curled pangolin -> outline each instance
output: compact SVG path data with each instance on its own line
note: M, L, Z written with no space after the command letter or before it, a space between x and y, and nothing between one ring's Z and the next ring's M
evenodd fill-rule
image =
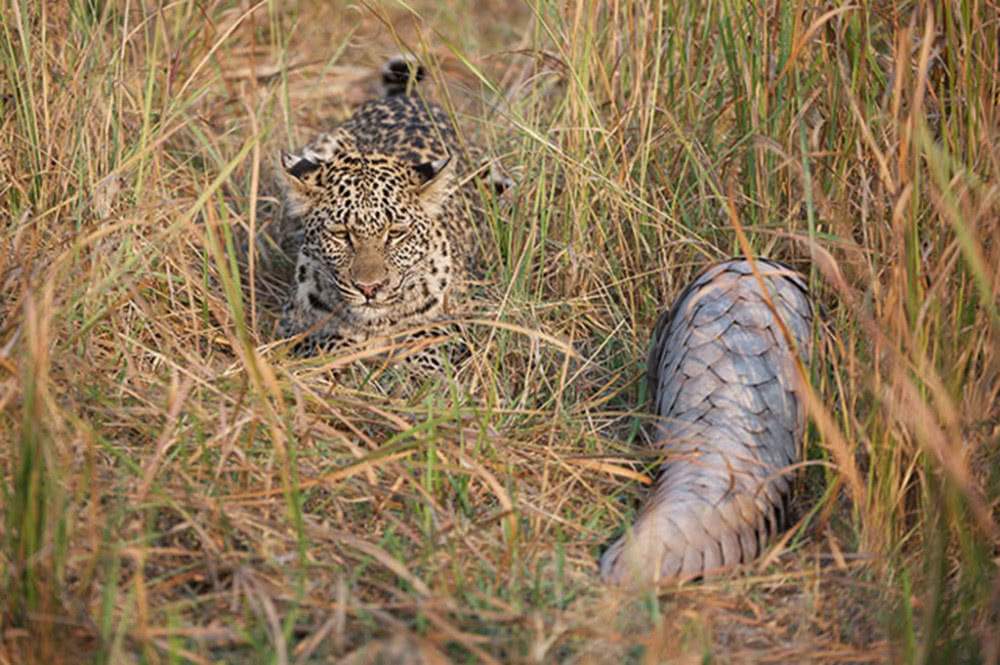
M608 549L601 561L601 576L610 583L658 581L702 576L753 560L782 526L789 487L786 471L798 460L805 419L794 355L796 349L805 363L810 355L812 312L804 278L785 265L765 260L754 261L788 333L787 337L764 296L749 261L736 259L716 264L698 276L657 323L648 361L648 377L658 418L656 439L666 458L655 487L628 532Z

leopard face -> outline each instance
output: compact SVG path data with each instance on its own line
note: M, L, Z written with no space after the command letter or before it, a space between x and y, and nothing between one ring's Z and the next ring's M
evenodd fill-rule
M282 161L287 181L287 196L291 212L303 221L304 239L296 266L297 284L294 307L309 314L308 321L327 315L329 321L324 327L344 340L357 341L401 327L432 320L443 312L454 282L459 277L456 242L444 218L458 214L453 198L454 180L452 158L447 155L426 161L415 161L416 152L394 154L364 143L343 127L330 134L321 135L298 155L283 155Z

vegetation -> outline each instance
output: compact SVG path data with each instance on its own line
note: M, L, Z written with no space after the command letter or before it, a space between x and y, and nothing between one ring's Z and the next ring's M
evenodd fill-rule
M0 647L0 663L258 663L369 662L378 648L387 662L666 662L998 662L999 658L1000 346L1000 11L991 0L888 0L877 2L580 0L367 2L0 0ZM431 70L432 87L471 139L489 147L519 184L504 202L485 197L481 239L488 266L468 325L474 360L461 376L417 386L391 370L341 381L330 372L338 358L295 359L272 332L287 285L287 228L274 182L275 156L337 122L376 89L375 67L399 51L414 52ZM815 395L791 531L766 557L740 574L692 585L631 593L604 588L596 577L596 557L631 518L658 463L645 446L643 358L654 319L701 266L744 250L758 251L806 269L825 316L811 369Z

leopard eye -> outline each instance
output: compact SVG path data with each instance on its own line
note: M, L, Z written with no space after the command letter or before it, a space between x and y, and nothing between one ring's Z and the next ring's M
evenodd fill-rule
M404 225L397 225L389 226L388 233L388 241L392 242L395 241L400 240L407 236L410 230L408 226Z
M344 243L349 243L350 238L348 228L344 225L338 224L330 227L330 232L335 240Z

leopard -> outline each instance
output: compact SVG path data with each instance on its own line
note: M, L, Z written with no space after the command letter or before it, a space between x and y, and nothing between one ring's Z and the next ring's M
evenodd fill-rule
M448 114L438 103L417 94L417 85L426 77L426 69L412 58L397 55L382 66L382 96L368 101L332 131L320 134L299 151L280 155L287 210L301 224L302 240L296 260L293 288L278 327L279 336L297 338L295 353L305 355L354 349L390 348L391 360L403 360L425 375L440 372L451 357L429 341L450 337L452 328L442 324L458 314L474 260L475 219L471 211L472 188L461 181L470 159ZM508 186L507 178L490 171L495 192Z

